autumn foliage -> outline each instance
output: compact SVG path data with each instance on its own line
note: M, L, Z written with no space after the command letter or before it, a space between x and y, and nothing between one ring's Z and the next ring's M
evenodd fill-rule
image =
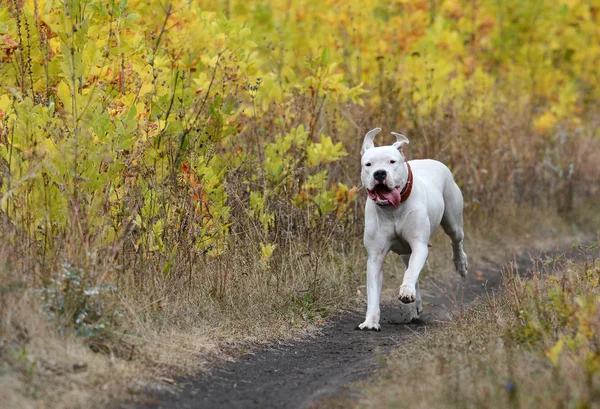
M451 0L370 1L357 4L331 0L293 2L277 0L268 3L241 1L113 1L4 0L0 9L0 210L4 243L26 243L24 259L30 259L40 283L49 284L66 261L94 286L107 281L136 292L158 294L173 283L198 284L203 296L231 303L229 289L261 283L287 296L295 291L327 292L321 266L342 254L340 248L357 237L362 204L357 167L358 149L364 132L376 126L406 133L411 141L409 156L440 159L451 167L465 196L469 218L511 213L524 206L555 209L567 216L598 193L600 137L597 118L600 53L600 7L591 1ZM291 266L304 265L305 277L299 280Z

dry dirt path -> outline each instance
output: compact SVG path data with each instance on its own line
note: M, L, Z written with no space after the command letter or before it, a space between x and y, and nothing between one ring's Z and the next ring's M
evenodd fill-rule
M379 356L390 352L415 332L421 333L431 329L450 312L458 308L455 297L462 301L457 304L467 305L499 285L503 263L486 268L470 268L480 274L471 274L465 282L436 290L423 288L423 299L427 308L418 323L402 324L403 314L399 301L382 305L382 332L364 332L355 330L356 325L363 320L362 312L345 311L326 325L318 335L301 340L275 344L246 355L233 362L228 362L208 373L190 378L178 379L176 391L164 391L143 398L143 403L122 405L121 409L225 409L232 408L241 409L276 408L287 409L319 407L325 401L344 390L344 385L366 378L376 369ZM519 271L524 271L531 266L531 254L524 253L516 259Z

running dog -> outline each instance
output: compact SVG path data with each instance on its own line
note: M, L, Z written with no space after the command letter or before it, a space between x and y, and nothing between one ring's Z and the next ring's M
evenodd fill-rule
M368 195L365 210L364 244L368 252L367 271L367 309L365 321L358 325L357 329L380 331L380 301L383 279L382 265L387 254L390 250L400 255L407 268L398 295L399 300L406 304L416 302L417 315L423 310L418 281L419 275L428 257L428 245L430 237L440 225L451 240L455 268L462 277L466 278L468 265L467 256L463 250L463 196L449 169L441 162L427 159L407 161L402 148L410 142L404 135L392 132L397 140L392 146L374 147L374 138L382 129L376 128L366 134L361 151L361 178Z

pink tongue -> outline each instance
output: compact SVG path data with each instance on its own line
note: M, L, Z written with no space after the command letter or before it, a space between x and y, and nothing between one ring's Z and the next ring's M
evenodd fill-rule
M382 189L377 189L375 193L377 193L376 194L380 200L387 200L393 207L397 207L400 203L401 199L401 196L399 191L400 190L395 188L390 191Z

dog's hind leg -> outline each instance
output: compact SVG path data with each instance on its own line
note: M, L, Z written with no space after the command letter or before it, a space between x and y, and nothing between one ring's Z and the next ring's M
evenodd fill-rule
M464 233L463 228L463 198L459 187L453 181L446 185L444 193L445 205L445 209L441 224L444 231L450 237L452 244L453 256L452 258L457 272L465 279L468 269L468 260L463 248Z
M415 286L416 294L416 307L417 315L421 314L423 310L422 300L418 280ZM410 254L404 254L400 256L406 268L408 269L410 257Z

